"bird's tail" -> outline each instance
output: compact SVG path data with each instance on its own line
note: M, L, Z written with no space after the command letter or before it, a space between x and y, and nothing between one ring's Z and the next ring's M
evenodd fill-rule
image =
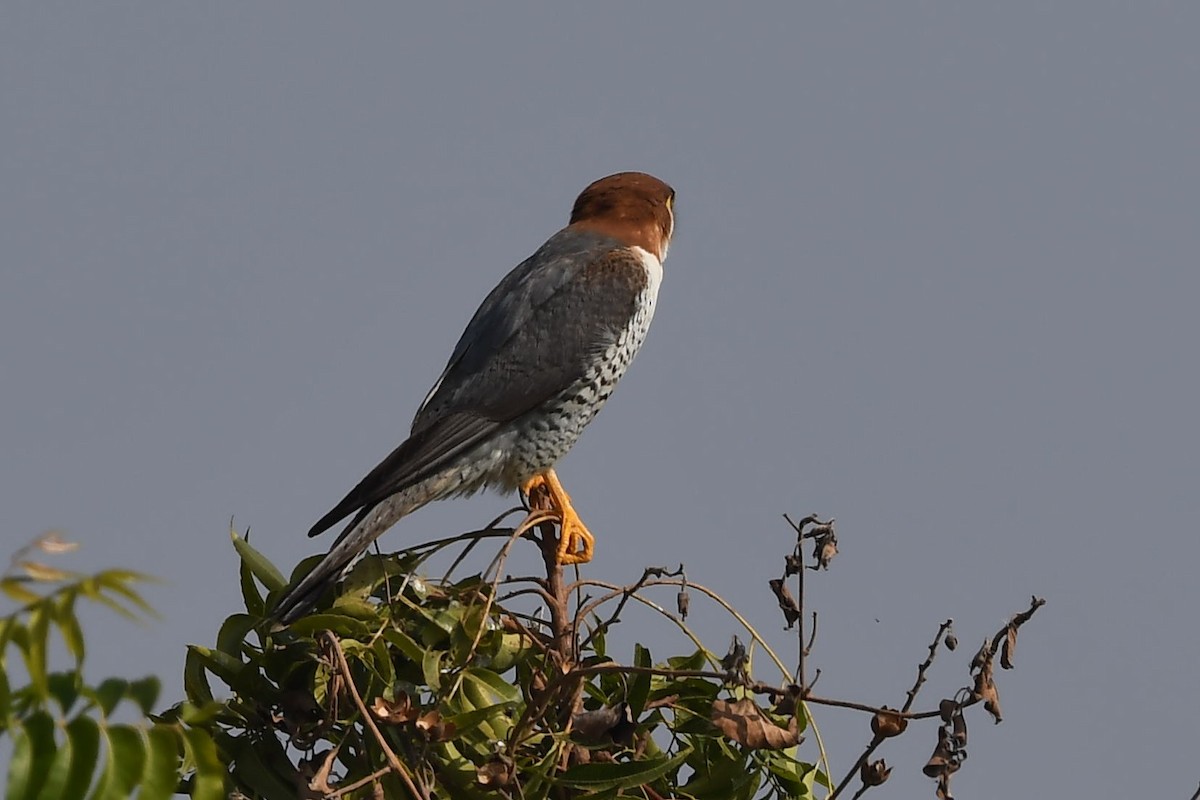
M331 549L301 581L286 591L276 604L271 614L272 618L285 625L295 621L313 607L323 592L333 585L356 558L368 548L372 542L401 518L428 502L431 498L418 486L389 498L381 503L361 511L343 531Z

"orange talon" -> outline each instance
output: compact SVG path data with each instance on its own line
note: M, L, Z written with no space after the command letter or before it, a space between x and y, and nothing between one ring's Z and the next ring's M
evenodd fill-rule
M535 491L543 489L548 502L547 509L559 516L561 533L556 554L557 563L563 565L586 563L592 560L594 548L594 539L572 506L569 495L565 491L553 469L549 469L530 478L521 488L524 493L532 499Z

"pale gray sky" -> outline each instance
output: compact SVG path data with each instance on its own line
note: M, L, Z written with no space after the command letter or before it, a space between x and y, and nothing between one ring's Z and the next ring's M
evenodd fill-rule
M329 544L303 532L398 441L477 303L500 277L565 222L573 198L588 181L623 168L653 171L678 189L678 227L650 340L618 393L559 471L599 542L588 576L624 583L648 564L687 563L690 577L722 591L793 653L766 586L790 540L780 513L836 515L843 553L809 598L823 614L817 650L821 693L896 704L941 619L953 616L966 650L1039 593L1050 603L1022 633L1016 672L1001 676L1004 725L973 715L971 758L954 782L959 797L1188 797L1196 785L1198 542L1200 215L1200 7L1186 3L1078 3L792 5L775 13L724 10L719 3L610 5L586 13L494 5L403 10L392 4L6 4L0 12L0 370L0 528L8 548L50 527L83 542L75 567L130 566L167 579L149 593L165 619L142 628L94 614L93 673L161 673L177 697L185 642L209 642L238 601L230 515L284 568ZM388 534L384 546L473 528L509 502L490 496L427 508ZM931 727L883 750L897 771L882 797L933 796L919 770L934 742ZM840 770L867 740L866 721L822 711L818 718ZM966 653L935 666L923 706L964 682ZM697 624L719 650L734 628L697 604ZM636 619L629 631L657 641L661 627Z

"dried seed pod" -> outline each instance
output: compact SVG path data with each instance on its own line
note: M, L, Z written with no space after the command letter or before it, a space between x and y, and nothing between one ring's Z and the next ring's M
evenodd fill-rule
M882 758L873 762L864 762L860 770L860 779L865 786L872 787L882 785L890 777L891 769Z
M872 717L870 725L873 734L882 738L890 738L902 734L907 728L908 720L893 709L884 706Z

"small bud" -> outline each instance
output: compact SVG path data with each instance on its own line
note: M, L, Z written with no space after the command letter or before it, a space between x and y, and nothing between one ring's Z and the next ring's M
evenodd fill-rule
M947 649L950 651L956 650L958 643L957 638L953 632L949 632L946 636L944 641Z

